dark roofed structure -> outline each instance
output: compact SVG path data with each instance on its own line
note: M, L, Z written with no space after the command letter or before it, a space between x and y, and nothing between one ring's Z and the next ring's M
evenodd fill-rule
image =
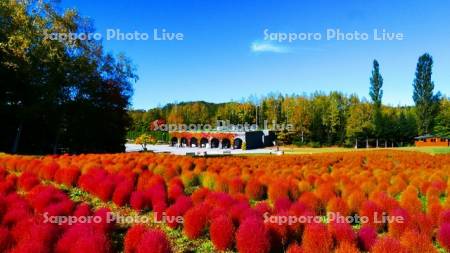
M450 144L450 138L448 137L438 136L427 134L428 135L424 135L416 137L415 138L415 145L418 147L430 147L434 146L439 147L437 146L444 147L448 147Z

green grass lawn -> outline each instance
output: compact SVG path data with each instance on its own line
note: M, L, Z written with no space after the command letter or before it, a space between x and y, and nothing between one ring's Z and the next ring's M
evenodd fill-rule
M314 154L321 153L340 152L349 152L357 150L352 148L332 147L313 148L307 147L281 147L279 148L285 152L285 154ZM362 149L357 149L360 150L364 150Z
M450 147L406 147L404 148L398 148L399 150L412 151L423 152L431 154L449 154L450 152Z
M371 150L369 151L378 150L384 150L384 148L368 148L370 149L362 148L356 149L352 148L334 147L313 148L305 147L281 147L281 149L285 151L285 154L315 154L320 153L339 152L366 151ZM404 147L400 148L388 148L385 150L400 150L407 151L422 152L430 154L446 154L450 153L450 147Z

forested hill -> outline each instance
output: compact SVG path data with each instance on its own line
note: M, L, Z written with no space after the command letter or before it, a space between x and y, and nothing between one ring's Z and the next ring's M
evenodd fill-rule
M291 96L273 95L262 98L257 101L249 101L222 103L217 104L201 101L174 103L160 107L147 110L133 110L129 112L133 122L129 133L129 137L148 130L151 122L155 120L162 119L169 123L186 124L210 124L214 126L217 120L229 120L231 124L255 123L258 117L258 125L262 127L265 120L270 124L275 121L279 124L289 123L294 125L295 132L286 133L282 137L286 143L298 142L326 145L351 145L355 138L377 138L394 141L398 145L410 143L418 133L417 120L414 107L402 106L382 106L383 125L381 134L376 135L375 131L374 112L373 105L365 99L361 99L354 95L348 96L338 92L332 92L328 94L318 92L307 96Z

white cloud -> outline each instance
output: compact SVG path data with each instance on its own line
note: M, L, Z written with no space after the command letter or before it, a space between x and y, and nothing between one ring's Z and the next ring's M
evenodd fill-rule
M267 52L276 53L288 53L289 51L289 49L280 45L276 45L269 41L255 41L251 44L250 48L252 52L259 53Z

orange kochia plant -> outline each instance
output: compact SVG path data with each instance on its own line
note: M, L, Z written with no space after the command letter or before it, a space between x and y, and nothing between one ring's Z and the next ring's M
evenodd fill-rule
M132 207L139 212L151 211L155 214L165 213L171 217L183 216L186 224L170 223L170 227L180 227L189 238L210 235L217 250L239 250L243 252L265 252L286 249L290 252L311 252L317 248L325 252L389 252L393 249L400 251L416 249L415 252L434 252L434 244L441 248L449 247L450 221L449 179L450 171L450 155L440 155L432 156L418 152L385 151L357 152L291 156L254 156L246 157L234 156L210 158L138 153L116 154L32 157L0 155L0 193L8 194L17 187L22 191L36 186L41 180L54 181L83 189L107 202L111 200L120 206ZM359 227L335 222L311 224L300 223L289 226L285 224L262 224L263 214L268 213L269 217L304 216L323 216L328 212L338 213L343 216L366 216L370 219ZM234 138L232 133L174 132L172 136L180 138ZM136 234L132 230L126 238L137 240L125 244L134 247L134 243L147 246L152 244L151 236L140 236L146 230L138 228ZM384 212L388 216L401 217L405 222L400 224L376 223L375 212L379 220Z

